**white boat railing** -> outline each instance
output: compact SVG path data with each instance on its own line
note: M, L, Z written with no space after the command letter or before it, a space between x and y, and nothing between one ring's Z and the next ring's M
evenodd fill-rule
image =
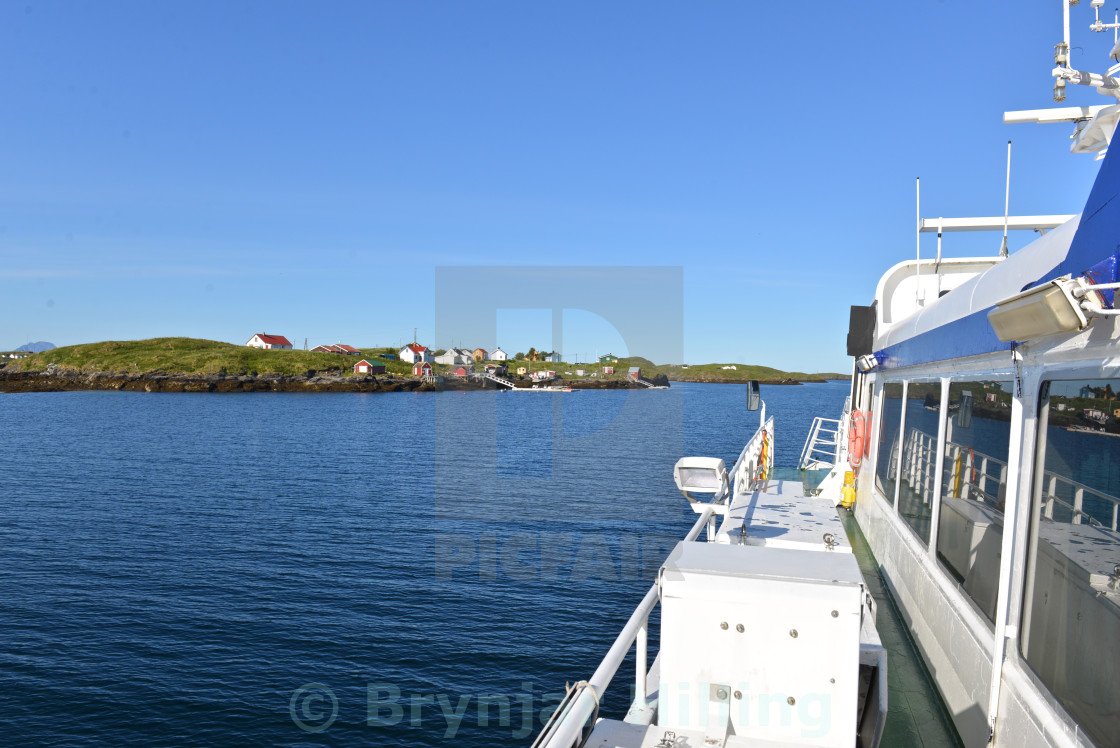
M999 505L1003 500L1007 481L1008 463L983 453L976 452L970 447L950 442L947 445L949 460L945 475L950 495L958 498L971 499L995 505L1002 509Z
M838 463L840 459L840 447L841 419L835 419L815 417L798 462L798 469L803 470L829 468Z
M647 592L589 680L579 682L571 687L532 745L535 748L570 748L582 746L593 729L601 698L632 646L636 645L635 658L634 700L631 710L648 708L648 696L646 688L648 653L648 626L649 616L659 602L658 586L655 582ZM686 542L694 541L713 516L712 508L703 510L688 534L682 539ZM588 732L584 734L585 725Z
M937 437L926 433L912 427L908 432L904 448L902 470L902 480L906 481L912 491L921 497L923 504L928 504L932 501L937 457Z
M946 446L950 462L945 466L945 493L955 497L980 501L1001 510L1009 469L1006 461L978 452L966 445L949 442ZM1120 498L1096 489L1053 471L1045 471L1043 475L1043 491L1041 497L1044 517L1053 520L1056 506L1068 510L1071 524L1093 524L1117 531L1120 518ZM936 465L936 437L911 427L908 432L903 456L902 477L926 505L932 500ZM1106 523L1085 510L1085 498L1095 499L1105 504L1108 515ZM895 462L892 454L890 464L893 468Z
M1062 475L1047 471L1044 476L1043 513L1049 519L1053 519L1055 505L1063 506L1071 511L1071 524L1083 524L1083 518L1088 518L1088 523L1108 527L1117 532L1120 515L1120 498L1109 495ZM1096 498L1111 505L1111 523L1107 525L1083 510L1086 495ZM1067 487L1072 494L1071 501L1066 501L1058 495L1060 486Z
M773 463L774 421L771 417L759 428L751 439L746 445L731 470L732 488L732 494L746 489L757 480L763 480L771 476Z

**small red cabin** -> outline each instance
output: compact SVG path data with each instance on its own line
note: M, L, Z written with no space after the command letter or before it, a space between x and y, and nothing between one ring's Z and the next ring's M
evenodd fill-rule
M354 365L353 369L355 374L381 374L385 373L386 369L385 365L381 363L372 363L364 359Z

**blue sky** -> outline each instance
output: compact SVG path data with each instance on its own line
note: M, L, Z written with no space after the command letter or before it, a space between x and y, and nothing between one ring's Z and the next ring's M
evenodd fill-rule
M1090 157L1068 155L1069 125L1002 125L1004 110L1050 107L1052 46L1061 36L1060 2L945 2L932 3L373 2L9 3L0 6L0 91L6 114L0 121L0 349L39 339L60 344L179 335L243 343L255 332L283 333L296 343L394 344L412 336L443 348L452 340L435 340L435 268L462 265L676 266L683 269L683 355L685 362L742 361L793 370L848 371L844 347L849 304L869 304L879 275L914 252L914 178L921 175L924 216L999 215L1003 208L1006 140L1014 140L1011 213L1078 213L1099 164ZM549 314L500 312L497 342L510 352L536 345L599 354L626 344L606 321L570 324L554 346ZM1083 32L1092 18L1086 2L1074 9L1074 66L1102 71L1112 38ZM464 299L499 296L512 310L533 306L533 287L463 289ZM1000 237L953 235L944 243L947 255L995 254ZM1066 104L1107 103L1103 96L1072 88ZM645 304L640 288L623 284L616 293ZM1030 237L1012 236L1012 250Z

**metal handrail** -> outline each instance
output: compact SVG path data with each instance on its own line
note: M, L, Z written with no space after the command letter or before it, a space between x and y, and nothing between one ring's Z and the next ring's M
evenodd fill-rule
M772 417L762 424L751 439L745 446L731 469L732 485L732 495L749 486L756 480L767 477L772 473L773 459L774 429L774 421Z
M600 699L630 650L631 645L637 643L635 662L635 701L646 699L646 677L648 617L659 602L659 585L655 582L647 592L589 680L576 685L557 708L534 743L532 748L570 748L582 746L590 734L583 736L584 725L597 712ZM703 510L688 534L683 538L684 542L693 542L714 514L710 507Z
M802 470L809 469L810 465L825 467L835 464L838 460L838 448L840 444L841 420L819 417L815 417L798 462L798 468ZM819 459L818 453L830 456L830 460ZM835 428L826 428L826 424L835 426Z
M1068 509L1072 512L1071 524L1081 524L1083 517L1088 518L1090 524L1095 524L1102 527L1107 526L1083 510L1085 493L1112 504L1110 530L1118 531L1118 515L1120 515L1120 499L1059 474L1048 471L1044 475L1046 487L1041 496L1045 503L1044 516L1049 519L1053 519L1053 510L1055 502ZM1072 503L1061 498L1057 493L1058 484L1068 485L1073 492Z
M487 372L477 372L475 376L493 381L494 382L512 389L516 388L515 383L509 380Z
M1117 531L1120 519L1120 498L1091 487L1054 471L1043 471L1044 488L1041 494L1044 517L1053 519L1055 505L1059 505L1071 511L1071 524L1082 524L1085 519L1091 524ZM989 503L998 498L1007 481L1008 462L974 450L966 445L948 442L946 451L955 462L958 454L962 456L961 470L967 471L967 478L962 478L961 497ZM931 481L936 463L936 438L911 426L904 448L903 473L912 489L916 485L923 489L932 489ZM1084 510L1084 500L1087 495L1112 505L1110 522L1106 524ZM1073 494L1069 501L1059 495L1058 486L1067 487ZM956 480L956 466L946 478L950 483ZM924 491L919 491L925 502L929 500ZM995 491L989 490L989 484L994 481Z

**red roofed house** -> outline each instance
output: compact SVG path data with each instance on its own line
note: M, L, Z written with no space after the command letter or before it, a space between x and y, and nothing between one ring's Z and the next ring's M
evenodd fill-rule
M292 344L284 336L278 335L270 335L263 332L252 337L246 344L246 346L267 349L292 349Z
M432 365L426 362L415 363L413 369L413 376L421 376L428 377L432 375Z
M352 347L351 346L339 343L340 344L328 345L321 345L311 349L314 352L321 352L336 353L348 355L361 355L361 351Z
M355 374L384 374L386 370L384 363L372 363L364 359L354 365L353 369Z
M461 366L451 371L451 375L462 378L473 372L473 367L465 367Z
M400 350L399 355L400 360L412 363L428 362L432 362L432 356L430 350L423 346L413 343L405 346Z
M476 362L480 362L485 361L489 359L489 353L485 349L479 348L475 348L472 353L473 358Z

